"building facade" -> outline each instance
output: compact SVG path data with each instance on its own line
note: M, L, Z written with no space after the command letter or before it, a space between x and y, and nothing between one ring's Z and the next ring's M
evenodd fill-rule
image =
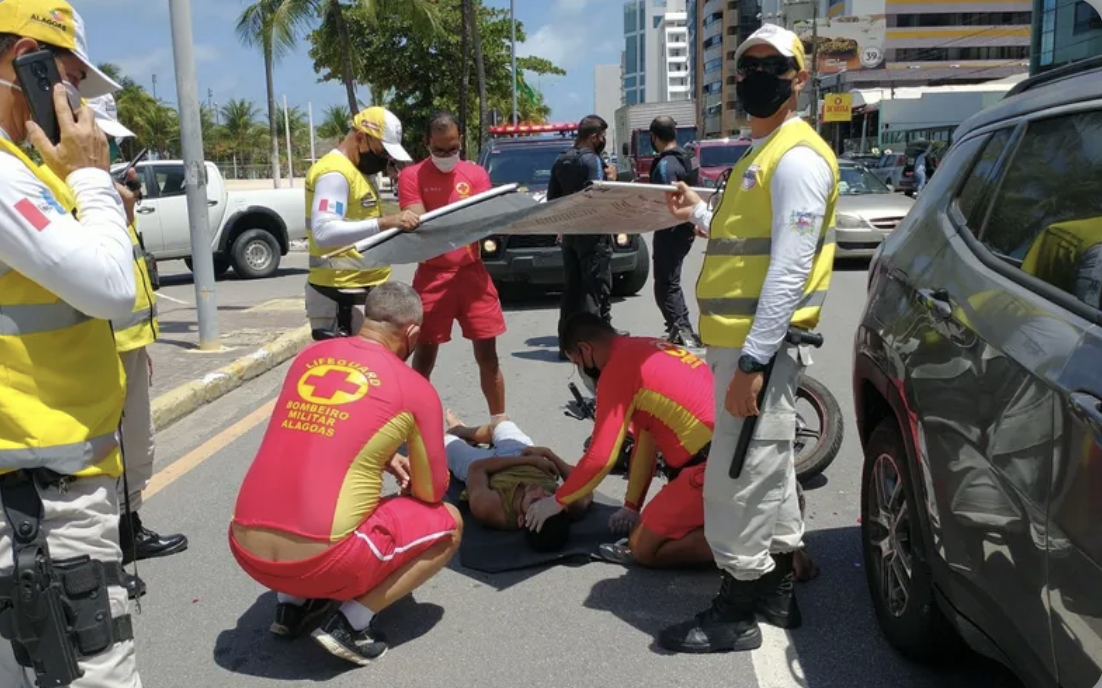
M605 120L609 126L607 137L609 141L616 142L615 113L621 104L622 92L621 64L608 64L594 66L594 106L592 112Z
M693 24L694 84L695 97L699 107L700 135L703 139L738 135L747 125L747 115L738 104L735 95L735 72L734 53L739 43L761 26L762 0L698 0Z
M1084 0L1035 0L1033 12L1033 27L1030 72L1036 74L1082 59L1102 55L1102 17L1097 10Z
M623 104L630 105L639 103L691 99L692 87L689 59L687 0L628 0L624 5L624 50L622 54L623 82Z
M677 101L692 99L689 57L687 11L671 11L667 10L659 26L660 47L659 56L660 71L659 84L660 91L658 101ZM682 10L686 9L682 1Z

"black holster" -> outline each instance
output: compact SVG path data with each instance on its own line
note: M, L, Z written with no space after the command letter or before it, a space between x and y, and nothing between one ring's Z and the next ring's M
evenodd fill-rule
M65 687L84 674L77 663L82 659L98 655L116 644L134 638L130 615L112 618L108 587L121 585L122 569L118 562L106 564L84 555L56 561L51 558L45 534L42 529L43 507L39 490L51 486L61 486L67 478L46 469L27 469L0 476L0 496L5 516L12 530L14 571L0 578L0 636L10 641L18 664L33 669L40 688Z
M149 276L150 288L155 292L159 290L161 285L157 263L154 255L148 251L144 245L144 238L142 233L138 232L137 234L141 256Z
M342 291L336 288L320 286L311 284L311 288L337 304L337 317L331 333L338 337L346 337L358 334L353 329L353 309L357 306L361 306L365 304L367 296L371 289L370 286L354 292ZM314 339L327 338L318 335L322 333L316 333Z

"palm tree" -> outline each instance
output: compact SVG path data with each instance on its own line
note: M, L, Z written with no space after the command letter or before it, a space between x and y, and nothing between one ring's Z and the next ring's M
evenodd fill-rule
M468 160L467 151L466 128L469 111L469 53L470 25L466 18L470 15L470 5L472 0L461 0L461 15L463 19L461 29L461 65L462 71L459 90L459 101L460 139L462 148L463 158Z
M258 0L244 10L237 23L237 34L242 43L250 47L260 47L264 58L268 105L268 117L270 125L272 180L278 189L280 177L279 148L279 132L277 124L277 110L273 80L273 65L293 47L298 33L306 27L306 23L311 16L311 7L300 0Z
M326 108L320 123L317 127L317 134L320 138L331 141L339 141L348 131L351 119L351 115L348 110L341 106L330 106Z
M479 99L479 128L476 150L481 150L483 141L488 135L487 92L486 75L478 17L478 13L482 4L476 0L471 0L465 4L467 12L464 17L464 21L468 25L472 40L472 45L475 61L477 84Z
M339 0L289 0L293 2L312 5L321 16L323 22L331 22L338 35L341 46L342 64L342 80L345 86L350 111L354 113L359 111L351 58L351 38L344 12L347 7ZM441 29L436 6L437 0L353 0L363 8L367 16L372 20L380 12L398 13L410 18L415 29L428 35L434 34Z
M259 113L253 102L243 99L234 99L226 103L221 109L222 125L225 133L228 152L242 156L242 163L246 160L245 155L254 150L252 143L255 139L258 125ZM278 148L272 153L277 164L279 159Z

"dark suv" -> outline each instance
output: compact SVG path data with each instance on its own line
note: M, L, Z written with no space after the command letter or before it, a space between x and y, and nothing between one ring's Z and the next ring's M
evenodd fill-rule
M861 529L868 584L882 631L895 647L917 658L946 659L967 645L1010 666L1028 686L1096 687L1102 674L1102 288L1102 59L1092 59L1022 81L999 103L962 123L939 170L899 228L887 236L870 268L867 303L855 338L854 401L864 456Z
M564 281L562 254L554 235L502 235L494 234L480 242L482 259L492 278L499 284L531 285L548 288L561 288ZM545 196L549 184L552 165L560 154L573 143L561 137L517 138L494 140L482 150L479 162L488 172L494 186L517 183L521 190L540 200ZM619 234L614 239L612 265L614 294L621 296L634 295L642 289L649 277L650 261L647 246L640 235Z

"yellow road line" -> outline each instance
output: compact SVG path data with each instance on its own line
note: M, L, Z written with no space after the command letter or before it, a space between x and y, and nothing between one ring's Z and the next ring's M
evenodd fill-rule
M143 492L143 498L148 499L204 462L268 418L276 403L273 399L164 468L157 472L152 478L148 486Z

